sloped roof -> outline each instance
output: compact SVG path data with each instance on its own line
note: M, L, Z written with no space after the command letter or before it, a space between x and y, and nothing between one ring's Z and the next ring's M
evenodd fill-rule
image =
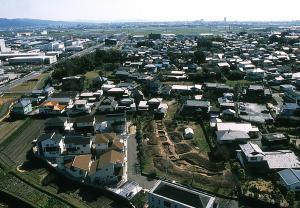
M228 140L245 139L250 139L250 137L246 132L240 131L216 131L217 140L223 140L221 141Z
M298 183L300 183L300 170L290 169L285 169L283 170L278 172L278 173L283 180L286 185L290 185Z
M77 157L76 155L73 161L72 166L73 167L83 170L88 171L89 169L89 165L91 161L91 155L78 155Z
M123 162L124 158L124 155L123 154L118 152L114 150L111 150L107 152L102 155L101 156L99 160L98 167L96 168L100 169L105 166L109 164L114 164L118 162Z
M64 143L67 144L75 144L80 145L89 144L91 139L90 137L86 137L78 135L68 135L70 136L66 136L64 140Z
M95 136L94 143L97 144L101 144L105 143L112 142L117 139L117 137L116 133L103 133L101 134L96 134Z

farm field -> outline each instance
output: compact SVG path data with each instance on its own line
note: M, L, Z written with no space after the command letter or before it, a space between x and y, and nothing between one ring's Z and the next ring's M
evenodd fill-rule
M24 120L23 124L7 137L6 136L6 141L3 142L0 149L1 150L0 154L0 158L8 165L10 166L12 165L16 166L17 165L21 165L26 159L27 152L31 150L32 146L32 144L31 143L33 139L37 138L42 130L43 130L44 120L34 120L28 118Z
M3 190L7 193L9 193L18 198L30 204L34 207L65 208L72 207L67 204L55 198L48 195L43 192L38 190L24 182L18 178L11 174L5 174L1 171L0 184L0 189Z

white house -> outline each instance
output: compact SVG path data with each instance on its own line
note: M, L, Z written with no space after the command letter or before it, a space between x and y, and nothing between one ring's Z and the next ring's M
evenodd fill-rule
M49 157L58 157L61 153L61 143L63 136L60 134L54 133L50 133L52 134L43 134L38 137L37 142L38 152L40 156L51 158Z
M227 143L232 143L237 142L246 143L249 139L250 141L250 137L247 132L241 131L232 131L228 130L230 131L216 131L216 138L218 143L222 144Z
M184 131L184 137L187 139L192 139L194 135L194 132L192 128L186 128Z
M62 152L65 154L76 154L74 155L81 154L90 154L91 152L92 138L88 137L81 136L75 135L68 135L63 139L62 148L63 148Z
M74 104L75 109L80 111L89 113L91 112L91 108L88 104L87 106L87 100L76 100Z
M241 145L240 146L241 150L237 150L237 156L241 163L244 167L249 163L255 163L259 162L260 163L262 162L266 164L269 169L274 169L278 170L280 169L295 168L299 169L300 167L300 162L298 158L295 154L295 153L289 150L279 150L271 152L263 152L260 147L256 144L249 142L249 143Z
M256 162L263 161L264 159L265 154L264 153L257 144L251 143L246 143L248 144L240 145L241 151L237 151L237 156L243 166L245 167L245 161L250 162Z

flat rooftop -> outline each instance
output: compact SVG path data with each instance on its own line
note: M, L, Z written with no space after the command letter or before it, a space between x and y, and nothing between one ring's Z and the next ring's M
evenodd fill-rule
M153 193L158 195L181 203L192 207L199 208L204 208L208 206L210 204L214 203L215 198L209 195L193 190L184 187L179 185L162 181L161 181L150 191Z

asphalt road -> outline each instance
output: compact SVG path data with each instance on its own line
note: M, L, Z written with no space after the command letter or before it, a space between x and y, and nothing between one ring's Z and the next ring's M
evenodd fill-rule
M145 189L151 189L154 185L156 182L156 180L150 179L146 178L148 177L142 176L139 172L139 168L136 168L136 164L138 164L137 153L137 143L135 138L135 134L131 134L128 138L128 144L127 142L128 148L128 156L127 154L128 166L128 179L136 182L142 187Z
M14 80L12 81L8 84L0 87L0 92L4 92L14 87L23 83L40 75L41 73L41 71L35 72L36 71L32 72L19 79Z
M19 79L14 80L9 83L6 85L0 87L0 93L3 92L4 92L12 88L25 82L38 76L43 72L48 70L52 65L47 65L49 66L41 67L43 68L39 71L35 71L30 73ZM83 50L64 59L61 60L63 60L70 59L84 55L90 53L94 52L95 50L104 46L104 43L101 43ZM55 64L58 62L54 63Z

